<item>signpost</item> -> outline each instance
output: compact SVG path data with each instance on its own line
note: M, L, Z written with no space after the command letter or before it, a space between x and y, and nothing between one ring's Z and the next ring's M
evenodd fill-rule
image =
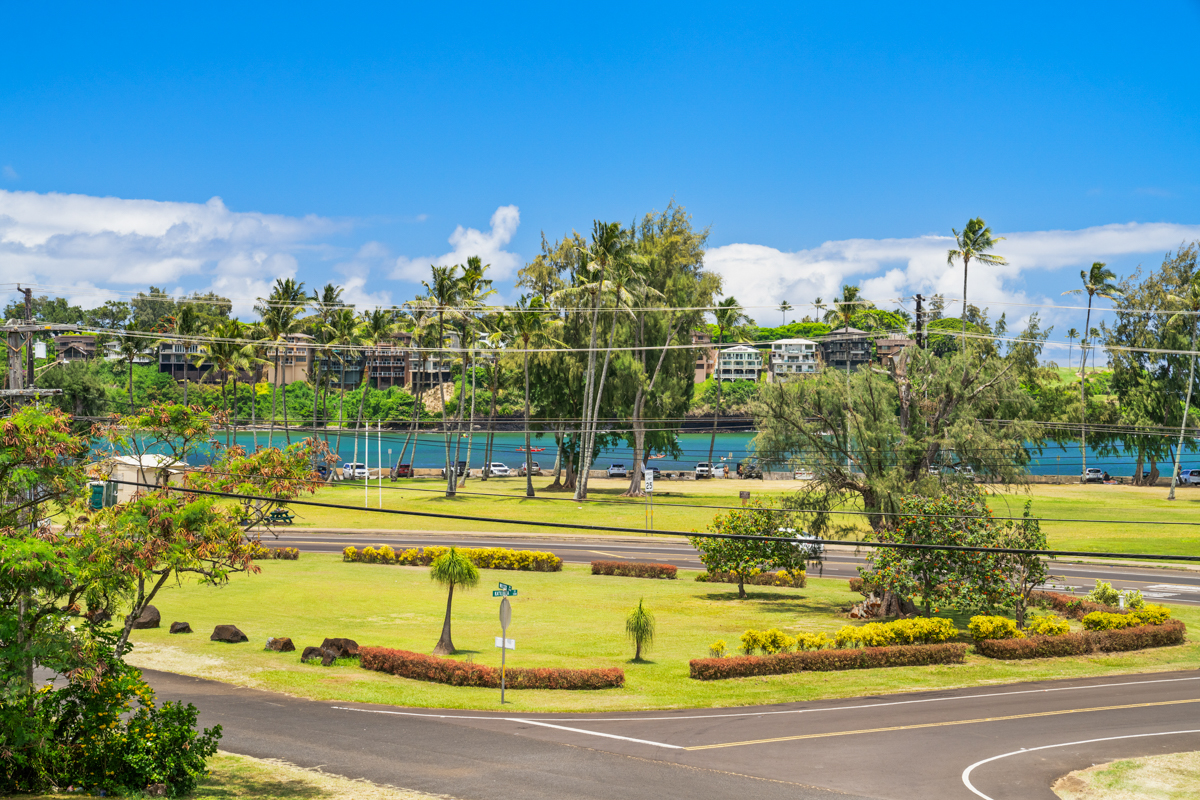
M500 589L493 592L493 596L502 596L499 613L499 617L502 630L502 636L496 639L496 646L502 649L501 705L505 703L506 678L505 674L506 664L506 650L511 649L515 650L515 641L507 638L506 631L511 622L512 615L511 606L508 599L510 595L515 596L518 591L506 584L500 583Z
M653 530L653 498L654 472L647 470L644 472L645 490L648 496L647 515L647 526L648 530Z

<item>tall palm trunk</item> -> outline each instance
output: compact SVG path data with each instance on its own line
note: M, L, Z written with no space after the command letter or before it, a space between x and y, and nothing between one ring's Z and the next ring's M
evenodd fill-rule
M964 352L966 348L967 318L967 291L968 271L969 257L964 254L963 258L964 266L964 282L963 295L962 318L962 344Z
M474 422L476 414L476 366L472 358L471 377L471 403L467 435L467 465L469 474L469 468L472 458L473 432L475 426ZM464 483L467 477L464 474Z
M1089 303L1085 321L1084 337L1081 343L1081 369L1080 373L1081 415L1081 458L1082 462L1081 483L1085 480L1087 474L1086 403L1086 368L1088 335L1090 331L1090 312L1092 304L1092 296L1089 291Z
M345 358L339 358L339 378L338 429L335 442L334 452L338 459L341 460L340 451L340 446L344 425L345 366Z
M600 377L596 385L594 410L591 415L590 431L585 440L585 450L581 456L580 479L582 490L577 490L577 497L586 498L590 468L593 458L599 417L608 367L610 363L618 319L617 313L614 307L612 325Z
M259 448L257 436L257 422L256 418L257 404L257 381L250 386L251 414L252 422L251 426L253 441L254 451L257 452Z
M1192 353L1190 361L1188 386L1185 403L1183 408L1178 443L1175 451L1174 466L1171 487L1168 500L1175 500L1175 488L1179 477L1181 453L1184 435L1192 393L1194 377L1197 323L1195 314L1193 316L1193 327L1191 339L1191 347Z
M456 414L454 461L456 467L455 472L455 489L458 485L457 466L461 456L462 430L466 393L467 365L466 330L464 325L460 346L464 350L461 362L461 386ZM465 484L469 471L469 457L462 478Z
M131 416L134 412L133 367L133 358L131 354L129 361L129 379L128 383L129 397L129 413Z
M439 387L444 444L445 468L447 479L446 496L454 496L457 484L456 479L456 464L451 462L450 431L446 408L445 384L441 381L441 367L442 359L439 358L436 370L436 375ZM444 352L445 341L443 312L439 311L439 340L440 346L439 353Z
M452 603L454 588L454 584L450 582L449 586L447 603L442 632L438 642L433 651L434 655L448 655L455 652L455 648L452 641L451 632L451 623Z
M720 374L720 344L722 343L724 331L720 326L718 332L718 346L716 349L716 363L714 371L714 378L716 379L717 399L710 440L710 447L708 455L708 462L710 466L710 478L712 473L711 468L715 447L715 442L721 409L722 393L722 382Z
M581 436L581 444L586 441L589 426L596 357L596 343L599 314L599 293L603 286L604 270L604 262L601 262L601 269L596 291L592 297L592 314L590 338L583 407L580 432ZM582 481L578 481L575 486L575 500L586 499L586 484Z
M227 387L228 381L228 375L222 370L221 394L222 396L222 409L226 419L226 431L227 449L230 444L230 429L228 411Z
M526 497L535 497L532 481L531 461L530 408L530 381L528 343L526 341L524 357L524 433L526 460Z
M268 448L273 447L273 436L276 424L277 404L277 391L279 382L280 362L281 362L278 347L275 348L275 368L272 378L272 406L269 437L268 440Z
M624 494L633 497L645 496L641 481L644 466L648 456L645 452L645 438L646 428L643 414L646 397L652 393L658 377L660 375L665 358L675 331L675 326L673 322L668 328L666 337L657 363L648 385L639 387L635 397L631 419L634 436L634 467L629 488ZM639 343L644 345L644 339L640 339Z
M491 380L491 394L485 450L484 466L481 479L486 481L490 473L490 467L493 457L494 435L494 423L497 404L498 384L498 375L499 365L498 360L494 360L490 376Z

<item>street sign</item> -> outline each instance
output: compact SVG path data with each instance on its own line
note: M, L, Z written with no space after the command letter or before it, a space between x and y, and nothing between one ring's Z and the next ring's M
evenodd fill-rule
M507 650L515 650L515 640L501 637L495 637L495 647L500 648L502 647Z
M501 590L505 590L512 589L513 587L505 583L501 582L498 585Z
M649 492L653 491L654 483L654 473L649 471L645 472L645 490Z
M494 598L495 597L501 597L516 596L519 592L515 589L502 589L500 590L493 590L492 594Z
M496 638L496 646L502 649L501 693L500 698L502 706L505 702L506 674L505 658L507 650L511 649L515 651L515 640L507 639L507 628L510 624L512 616L511 606L506 595L501 602L499 613L499 618L502 628L502 636ZM502 583L502 592L516 594L516 590Z

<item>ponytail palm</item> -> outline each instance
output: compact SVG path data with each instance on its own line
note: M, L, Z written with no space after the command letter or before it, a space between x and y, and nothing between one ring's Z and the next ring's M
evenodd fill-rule
M451 634L451 617L453 597L455 586L471 588L478 584L480 577L478 568L464 555L452 546L449 551L434 559L431 565L430 578L438 583L448 587L448 596L444 621L441 636L433 651L434 655L447 655L455 652Z

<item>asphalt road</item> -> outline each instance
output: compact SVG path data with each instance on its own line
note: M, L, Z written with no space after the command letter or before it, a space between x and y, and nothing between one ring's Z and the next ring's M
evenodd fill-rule
M348 545L359 547L387 544L394 548L455 544L466 546L492 546L551 551L569 563L587 563L599 559L661 562L673 564L681 568L703 569L697 553L687 541L654 537L613 537L437 532L388 532L350 533L284 528L276 540L264 533L264 541L274 546L293 546L305 552L339 553ZM1109 582L1119 589L1140 589L1148 599L1200 606L1200 571L1139 566L1126 564L1096 565L1056 561L1051 563L1052 576L1048 588L1090 590L1098 578ZM848 548L836 547L828 551L822 574L827 577L854 577L865 559Z
M224 749L253 756L277 758L336 774L466 799L532 798L725 800L731 797L810 799L944 800L981 797L996 800L1052 800L1051 782L1067 772L1117 758L1200 749L1200 673L1194 671L738 708L594 715L543 714L519 716L497 712L411 709L355 703L311 701L166 673L145 672L160 697L194 702L201 710L201 725L222 724Z

